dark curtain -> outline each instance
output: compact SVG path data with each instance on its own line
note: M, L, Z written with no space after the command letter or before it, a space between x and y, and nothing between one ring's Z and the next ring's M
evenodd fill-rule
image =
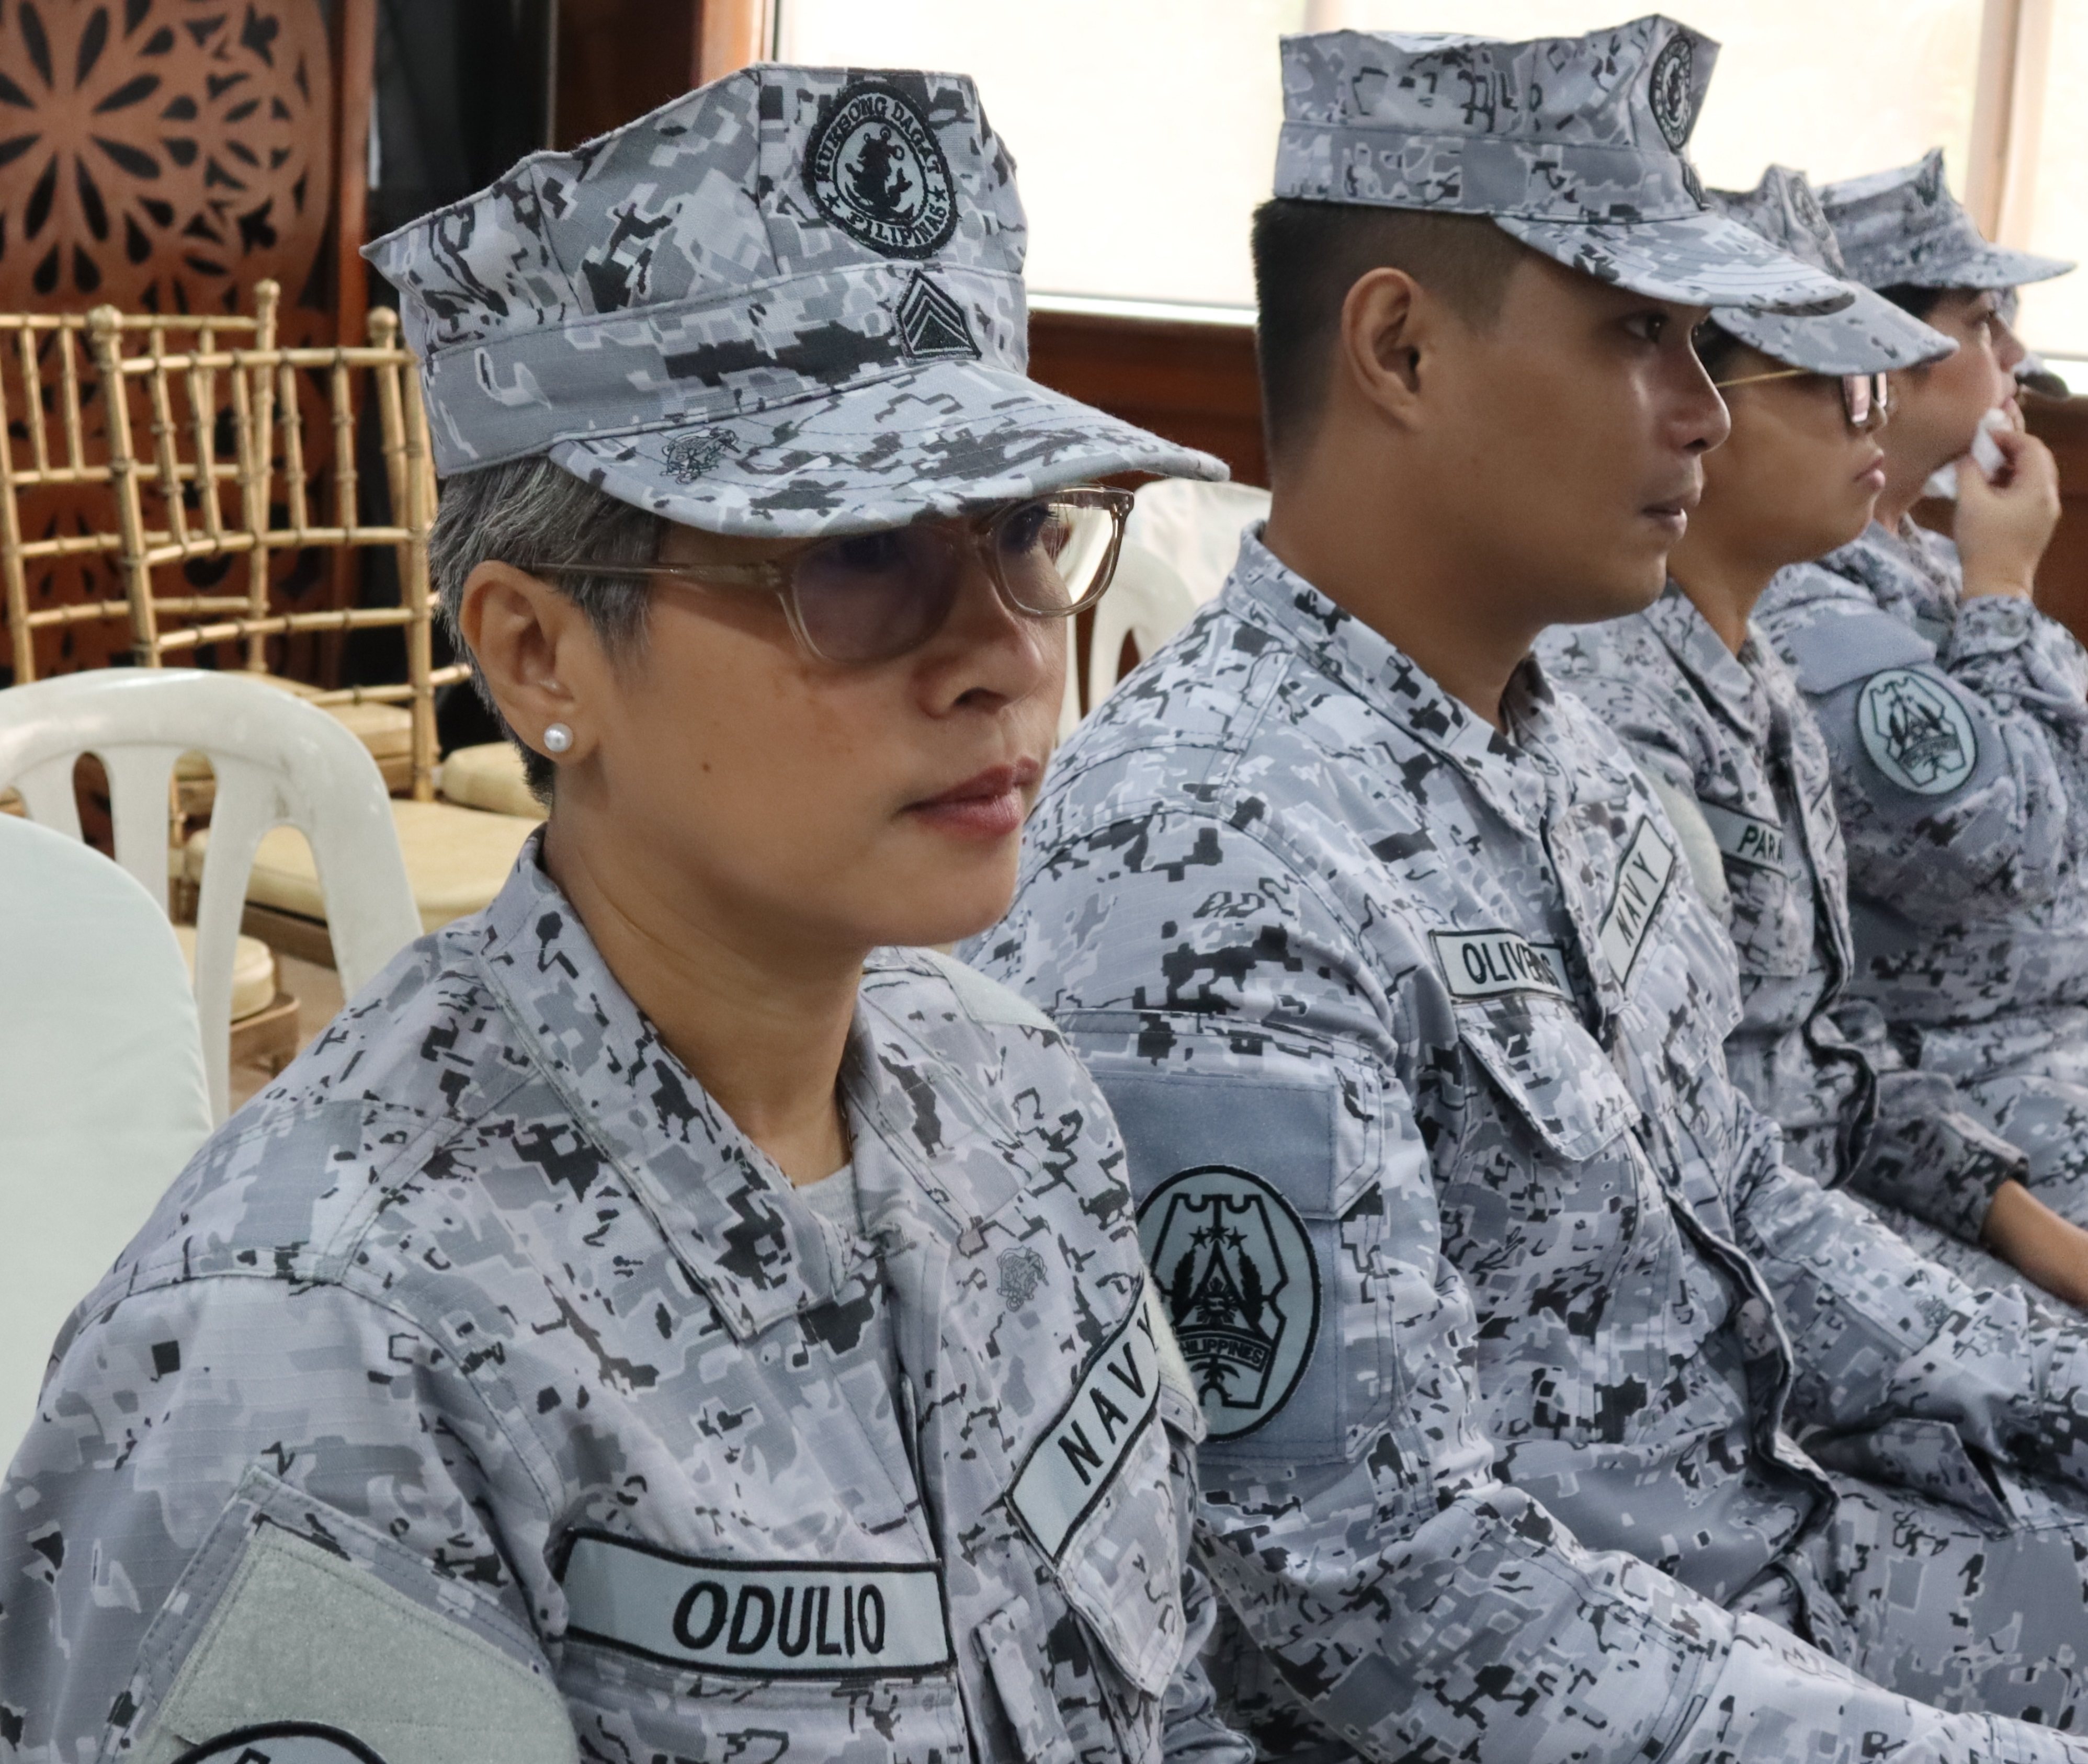
M551 122L551 86L557 0L380 0L374 71L374 177L368 195L368 233L374 238L485 186L524 156L548 144ZM404 678L403 639L394 631L353 633L343 658L343 681L366 683ZM439 737L443 750L496 738L498 731L469 686L446 688L438 694ZM398 593L390 553L374 550L366 557L362 592L365 604L395 604ZM360 438L360 484L382 502L383 463L374 422L364 422ZM370 276L371 301L396 305L395 292L373 271ZM447 643L439 626L435 642L437 665L450 660Z

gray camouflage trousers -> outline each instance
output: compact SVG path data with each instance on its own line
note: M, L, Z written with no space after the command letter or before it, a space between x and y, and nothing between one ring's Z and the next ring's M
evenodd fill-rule
M2088 1721L2088 1492L2025 1480L1976 1454L1947 1423L1901 1420L1860 1438L1803 1442L1829 1472L1839 1500L1829 1523L1800 1545L1791 1576L1772 1575L1735 1602L1797 1633L1874 1682L1940 1708L1989 1712L2077 1729ZM1965 1101L2030 1158L2033 1193L2067 1217L2088 1221L2088 1116L2068 1121L2069 1099L2088 1108L2088 1095L2064 1083L2035 1077L1996 1078L1962 1088ZM2039 1303L2056 1304L1991 1253L1899 1209L1855 1197L1923 1254L1978 1288L2016 1284Z
M1803 1595L1788 1583L1739 1602L1791 1628L1874 1682L1948 1711L1981 1711L2077 1730L2088 1721L2088 1493L2019 1480L1996 1465L1974 1463L1957 1435L1942 1423L1899 1423L1842 1451L1813 1442L1840 1498L1829 1523L1798 1548L1794 1578L1817 1579ZM1932 1498L1880 1478L1958 1482L1950 1500Z

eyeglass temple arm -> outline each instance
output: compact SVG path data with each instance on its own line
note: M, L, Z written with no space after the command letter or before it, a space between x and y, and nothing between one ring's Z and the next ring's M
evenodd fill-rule
M1714 389L1722 389L1787 378L1804 377L1812 374L1813 370L1795 368L1787 368L1783 369L1741 377L1736 378L1712 382ZM1824 378L1842 378L1845 376L1819 376Z

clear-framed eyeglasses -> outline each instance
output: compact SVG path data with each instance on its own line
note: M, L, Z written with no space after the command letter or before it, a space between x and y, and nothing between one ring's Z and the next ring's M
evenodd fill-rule
M1861 429L1874 420L1883 422L1889 409L1889 374L1881 372L1864 374L1827 375L1802 369L1789 368L1713 382L1721 391L1731 387L1790 378L1838 379L1846 417L1851 427Z
M1096 604L1112 580L1133 498L1126 490L1082 485L999 506L967 519L921 520L901 527L815 541L776 559L745 564L631 564L584 558L528 566L540 575L635 577L700 591L750 592L772 595L781 601L795 639L809 655L832 664L865 666L895 659L923 646L943 626L956 600L969 559L977 558L1007 608L1027 619L1064 619Z

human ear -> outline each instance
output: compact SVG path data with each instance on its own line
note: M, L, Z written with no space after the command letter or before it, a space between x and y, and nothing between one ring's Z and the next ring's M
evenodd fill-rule
M1402 427L1412 422L1421 391L1423 357L1431 341L1428 297L1412 277L1400 269L1382 267L1368 271L1350 287L1343 303L1338 352L1341 372L1364 402Z
M568 762L584 756L598 733L585 710L603 673L601 647L580 607L537 577L505 562L489 562L478 565L468 577L458 611L458 624L505 723L532 750L549 755L543 731L554 724L563 724L571 734L571 744L558 758Z

